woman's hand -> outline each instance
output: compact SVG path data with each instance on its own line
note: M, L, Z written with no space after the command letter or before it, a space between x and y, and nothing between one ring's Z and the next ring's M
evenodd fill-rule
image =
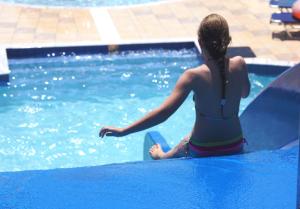
M111 136L120 137L125 135L124 129L120 128L110 127L104 127L100 130L99 135L99 137L103 138L105 136Z

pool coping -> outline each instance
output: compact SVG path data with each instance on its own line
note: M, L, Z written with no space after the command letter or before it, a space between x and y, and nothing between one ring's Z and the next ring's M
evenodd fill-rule
M172 39L170 40L159 40L137 41L123 41L112 43L98 43L68 44L55 45L51 44L35 45L16 45L16 46L0 48L0 82L2 83L9 82L9 75L10 73L8 60L12 59L31 58L52 57L64 55L87 54L103 53L106 54L112 53L117 51L119 52L131 50L138 50L161 49L177 50L185 48L191 49L192 48L196 48L197 57L201 58L201 50L197 40L193 39ZM290 67L294 66L296 62L257 58L255 54L248 57L244 57L250 72L261 74L279 74ZM237 53L232 56L238 55Z
M9 75L10 73L8 61L6 49L4 48L0 48L0 85L2 82L6 82L9 81Z
M45 54L58 53L64 51L68 53L83 54L94 54L98 53L107 54L115 52L120 52L132 50L138 50L161 49L168 49L172 50L172 49L176 50L186 48L196 48L199 55L201 54L199 49L195 42L190 40L180 40L178 41L164 41L132 42L133 41L128 42L114 43L113 44L109 43L84 44L76 45L59 45L61 46L46 45L37 47L33 46L12 47L6 48L7 55L8 59L30 58L45 57Z

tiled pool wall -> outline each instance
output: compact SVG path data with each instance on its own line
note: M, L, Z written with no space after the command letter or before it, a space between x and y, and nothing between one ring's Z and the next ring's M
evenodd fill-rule
M247 63L248 71L253 73L261 75L265 75L276 76L282 73L286 70L292 66L286 65L282 65L264 64L258 64L250 63L252 64Z
M52 57L74 55L97 54L106 54L119 52L140 50L161 49L170 50L191 49L195 49L195 53L196 53L200 60L201 58L201 52L197 43L193 41L185 41L187 42L153 43L140 43L128 44L106 45L71 46L51 47L20 48L7 48L5 52L1 54L0 59L2 64L0 68L0 84L5 86L5 83L9 82L9 76L8 61L6 60L13 59L35 58L48 57ZM247 55L245 55L246 60L249 72L252 72L256 74L267 75L271 75L276 76L283 72L287 69L292 66L291 63L280 63L269 61L260 60L257 62L254 54L250 54L248 53L251 58L247 59ZM236 51L231 49L230 56L240 55L241 51L233 52Z
M128 44L106 45L98 45L76 46L47 47L21 48L7 48L5 53L1 54L0 59L1 63L5 63L3 67L1 64L0 71L0 85L5 85L9 80L8 60L11 59L41 58L44 57L51 57L75 55L96 54L106 54L119 52L132 51L142 50L159 49L171 50L190 49L194 49L200 59L201 55L199 50L196 50L199 47L193 42L188 41L188 42L152 43L142 43Z
M7 49L7 55L8 59L36 58L56 56L67 55L75 55L95 54L99 53L106 54L117 52L131 51L138 50L162 49L171 50L179 50L184 48L187 49L197 48L194 42L172 42L168 43L144 43L128 44L106 45L77 46L48 47L36 48L15 48ZM201 56L199 51L197 50L194 52L198 53L198 56Z

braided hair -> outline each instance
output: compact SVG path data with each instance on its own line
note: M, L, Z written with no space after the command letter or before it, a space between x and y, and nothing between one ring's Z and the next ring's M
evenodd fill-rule
M198 39L200 46L205 48L210 56L216 63L220 71L221 78L222 82L222 89L221 108L221 112L223 117L223 108L225 104L226 94L226 84L229 82L226 78L226 74L225 70L226 66L226 54L228 46L231 42L231 38L229 34L229 28L227 22L224 17L217 14L211 14L204 18L199 27L198 32Z

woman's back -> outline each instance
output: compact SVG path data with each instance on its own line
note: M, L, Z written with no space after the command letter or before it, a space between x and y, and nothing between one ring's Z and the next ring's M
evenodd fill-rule
M196 120L194 128L192 132L192 140L200 142L210 142L228 140L242 135L242 133L238 116L239 108L241 97L246 96L245 93L247 86L247 79L245 79L245 74L247 73L244 61L242 57L235 57L230 59L225 59L225 69L226 85L223 85L222 80L221 71L218 66L214 61L210 61L196 69L193 69L196 78L194 81L194 97L196 113Z

